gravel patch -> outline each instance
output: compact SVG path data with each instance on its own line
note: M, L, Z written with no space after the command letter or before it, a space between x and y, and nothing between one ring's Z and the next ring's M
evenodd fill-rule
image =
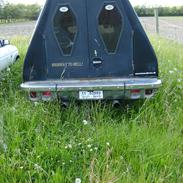
M0 38L2 38L11 39L12 37L19 36L31 36L33 32L35 25L36 22L34 21L30 22L26 22L16 23L4 24L0 24Z

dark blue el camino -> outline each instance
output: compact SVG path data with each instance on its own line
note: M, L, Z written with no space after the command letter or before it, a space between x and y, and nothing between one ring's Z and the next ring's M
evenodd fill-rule
M20 86L25 90L29 92L30 100L35 101L42 100L47 101L59 96L62 101L67 101L71 99L80 100L104 100L137 99L143 99L152 97L161 84L161 80L158 79L158 62L154 51L137 16L128 0L47 0L39 18L35 31L26 56L24 65L23 76L24 83Z

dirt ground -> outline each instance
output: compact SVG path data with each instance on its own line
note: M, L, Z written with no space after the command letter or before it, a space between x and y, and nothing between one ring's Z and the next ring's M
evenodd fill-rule
M16 23L12 24L14 23L6 24L0 24L0 38L6 38L10 39L11 37L18 36L31 36L33 32L35 25L36 22L32 21L33 22L26 22Z
M169 39L175 40L176 41L180 43L183 43L183 17L161 17L159 21L160 27L160 35ZM11 37L18 36L22 35L31 36L32 33L34 29L35 23L36 22L25 22L23 23L18 23L12 24L0 25L0 38L6 38L11 39ZM140 18L141 21L145 30L149 33L154 34L156 33L156 29L155 25L156 25L154 17L143 17L145 18Z

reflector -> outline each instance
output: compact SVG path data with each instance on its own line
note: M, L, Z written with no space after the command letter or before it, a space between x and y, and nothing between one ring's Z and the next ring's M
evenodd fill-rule
M30 97L34 99L37 97L37 93L35 92L30 92Z
M49 97L53 94L49 91L46 91L41 94L46 97Z
M133 89L135 90L131 90L131 93L136 94L136 93L140 93L142 91L138 89Z

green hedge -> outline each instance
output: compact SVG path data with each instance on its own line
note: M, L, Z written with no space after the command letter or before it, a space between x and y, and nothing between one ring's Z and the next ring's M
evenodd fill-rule
M0 19L9 21L10 20L17 19L15 20L21 19L36 20L38 18L41 8L38 4L29 5L19 4L16 5L12 4L0 4Z
M20 4L7 4L2 2L2 0L0 0L0 20L7 22L11 22L13 20L36 20L38 17L41 10L41 6L37 4L30 5ZM159 15L162 16L183 16L183 6L179 6L181 7L159 7ZM141 16L153 16L154 14L154 8L143 6L136 6L135 9L138 15Z
M162 16L183 16L183 6L178 6L180 7L159 7L159 15ZM142 6L135 6L135 9L139 17L140 16L153 16L154 14L154 8L150 7Z

